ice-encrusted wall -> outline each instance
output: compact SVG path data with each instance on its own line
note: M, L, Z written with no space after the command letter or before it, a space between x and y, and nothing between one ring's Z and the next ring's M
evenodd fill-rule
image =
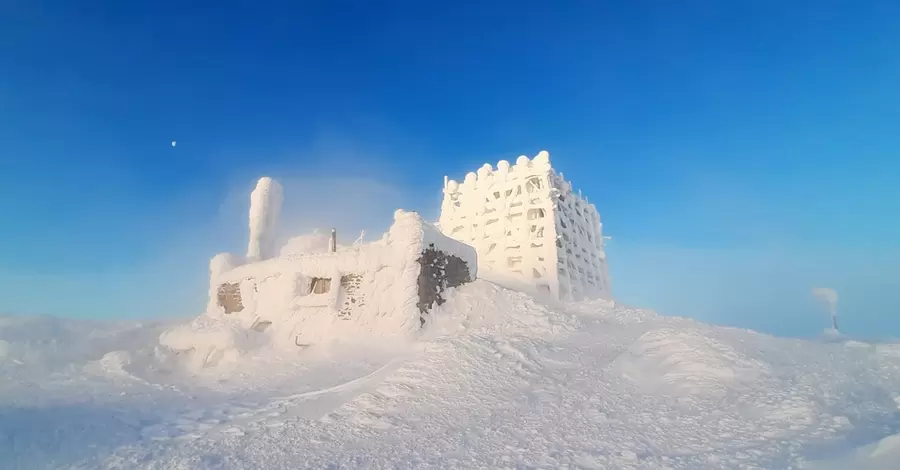
M442 303L447 289L474 280L477 274L477 256L474 248L444 235L414 212L395 211L393 225L380 241L346 247L326 247L326 238L317 233L291 239L277 254L273 235L281 202L281 187L271 179L263 178L251 196L250 227L251 242L246 257L225 253L217 255L210 260L209 300L206 313L189 324L168 330L160 336L160 345L187 358L192 367L200 368L221 363L262 345L289 349L357 336L402 336L416 331L425 323L433 307Z
M603 240L602 226L596 207L578 193L573 192L572 185L552 168L548 151L542 151L532 159L521 155L513 165L502 159L495 168L487 163L475 172L468 173L463 181L445 180L443 200L439 226L446 235L473 246L477 251L480 270L493 276L523 281L562 300L611 297Z

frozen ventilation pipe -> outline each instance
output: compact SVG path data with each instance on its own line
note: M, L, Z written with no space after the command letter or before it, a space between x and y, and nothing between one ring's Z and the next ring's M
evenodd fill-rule
M837 316L838 293L833 289L829 288L814 288L812 291L813 296L821 300L827 305L831 318L832 328L834 331L838 331Z
M332 229L329 244L329 251L332 252L336 252L336 229Z
M249 218L249 241L247 253L247 259L251 262L260 261L274 257L276 249L275 238L283 200L283 190L280 184L271 178L263 177L257 183L256 187L251 194Z

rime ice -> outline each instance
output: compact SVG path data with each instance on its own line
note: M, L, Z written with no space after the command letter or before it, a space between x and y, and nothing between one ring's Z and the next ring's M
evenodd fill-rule
M571 190L573 186L552 168L548 152L542 151L532 159L520 155L513 166L506 160L499 161L495 170L489 163L484 165L475 172L468 173L462 183L452 180L445 180L444 195L439 225L445 234L473 246L479 255L479 267L483 272L529 284L562 300L611 297L600 218L595 206Z
M317 233L291 238L283 247L276 247L274 234L282 202L282 187L270 178L262 178L251 195L250 226L250 244L246 258L227 253L217 254L210 262L209 299L206 312L190 324L168 330L160 338L161 345L187 359L187 365L195 370L235 361L249 350L267 346L296 353L299 348L343 338L371 336L402 337L419 330L429 316L431 308L442 303L444 290L473 281L477 274L476 252L473 248L444 235L414 212L396 211L393 224L381 240L369 244L357 243L349 247L338 247L334 238Z
M283 191L281 185L272 179L264 176L258 182L254 190L251 194L251 201L249 219L250 236L247 254L247 259L252 262L272 258L275 254L275 241L277 226L283 201Z

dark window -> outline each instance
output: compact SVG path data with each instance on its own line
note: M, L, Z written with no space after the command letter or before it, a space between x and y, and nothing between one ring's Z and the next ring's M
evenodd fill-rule
M315 294L322 294L330 292L331 280L330 278L312 278L310 285L310 293Z

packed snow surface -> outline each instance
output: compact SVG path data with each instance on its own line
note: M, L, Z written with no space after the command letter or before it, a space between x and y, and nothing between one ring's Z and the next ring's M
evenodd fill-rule
M900 460L900 346L889 344L776 338L746 330L716 327L601 301L571 304L546 303L482 280L459 288L435 313L420 335L407 341L358 338L294 351L262 347L212 367L196 368L159 347L158 337L172 324L114 324L68 321L45 317L0 317L0 468L294 469L299 468L544 468L654 469L815 468L887 469Z

